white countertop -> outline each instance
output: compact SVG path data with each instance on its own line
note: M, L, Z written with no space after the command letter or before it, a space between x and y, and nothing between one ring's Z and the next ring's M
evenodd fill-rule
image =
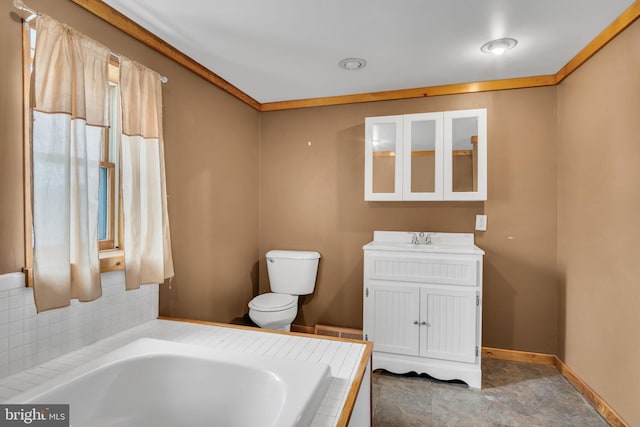
M392 251L422 253L420 252L431 253L464 254L479 255L483 255L485 252L474 244L474 235L471 233L444 233L421 231L412 232L400 231L374 231L374 240L363 246L363 250ZM420 235L423 242L428 235L430 244L424 243L414 244L412 241L414 235Z

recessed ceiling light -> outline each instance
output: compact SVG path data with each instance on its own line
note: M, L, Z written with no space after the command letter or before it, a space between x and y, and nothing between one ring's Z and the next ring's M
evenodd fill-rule
M481 47L481 51L485 53L490 53L496 55L501 55L506 51L511 49L517 45L517 40L510 38L502 38L487 42Z
M350 71L361 69L365 67L367 63L367 61L363 59L359 58L348 58L344 59L339 62L339 66L344 69Z

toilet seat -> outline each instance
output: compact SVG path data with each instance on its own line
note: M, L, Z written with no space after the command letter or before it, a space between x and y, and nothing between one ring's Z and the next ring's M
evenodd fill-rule
M249 303L249 308L255 310L266 312L274 312L287 310L297 306L297 297L289 294L268 293L264 293L252 299Z

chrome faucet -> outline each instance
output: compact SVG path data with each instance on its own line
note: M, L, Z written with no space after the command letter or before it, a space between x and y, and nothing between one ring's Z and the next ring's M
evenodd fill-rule
M415 245L423 244L427 245L431 245L432 243L432 235L428 233L420 232L418 233L412 233L412 244Z
M426 236L424 240L424 244L429 245L433 244L432 243L432 239L431 241L432 235L430 234L426 234ZM420 233L421 235L424 233Z

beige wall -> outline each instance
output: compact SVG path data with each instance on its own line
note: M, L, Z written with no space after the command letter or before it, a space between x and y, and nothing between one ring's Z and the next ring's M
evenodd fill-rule
M370 241L374 230L413 230L473 232L476 213L488 213L488 232L476 234L478 244L487 251L484 280L484 345L555 353L557 289L554 275L556 259L555 88L520 90L263 113L261 119L260 170L260 287L263 292L269 288L263 256L270 249L317 249L322 255L316 293L305 298L296 323L309 325L324 323L358 328L362 326L362 245ZM371 116L464 109L488 108L489 197L487 202L367 202L363 201L364 137L364 117Z
M23 196L22 177L23 170L22 165L22 97L21 26L19 18L10 16L11 2L5 1L0 5L1 14L0 35L0 71L0 131L0 237L3 243L0 247L0 274L10 272L20 271L24 264Z
M567 363L633 425L640 424L640 409L635 405L640 392L640 338L638 334L640 293L637 243L640 239L637 214L640 208L639 127L640 95L640 23L634 24L558 87L519 90L264 113L260 114L65 0L32 0L30 4L169 77L164 92L167 175L176 275L171 288L161 287L161 314L227 322L244 313L250 296L269 289L263 256L271 248L312 249L323 253L316 292L305 299L296 323L310 325L319 322L360 328L362 313L362 245L371 239L373 230L418 230L472 232L476 213L488 214L488 232L476 232L477 244L486 250L484 282L484 345L559 354ZM487 107L489 122L489 201L465 203L443 202L388 203L363 201L364 116ZM21 24L11 17L11 2L2 2L0 20L0 80L0 220L0 273L20 270L23 264L22 221Z
M29 5L42 11L107 45L115 52L131 57L168 77L169 82L163 86L165 126L165 148L169 209L176 276L170 290L167 284L161 287L161 314L227 322L245 313L246 304L257 287L257 273L252 269L257 261L257 174L259 114L254 110L161 55L144 46L70 2L63 0L31 0ZM23 265L22 173L21 24L9 16L13 9L9 0L0 3L0 78L2 82L0 101L0 232L4 244L0 248L0 274L19 270Z
M566 363L632 425L640 426L640 248L640 83L640 22L636 22L561 84L558 89L558 241L560 281L560 296L559 353Z

